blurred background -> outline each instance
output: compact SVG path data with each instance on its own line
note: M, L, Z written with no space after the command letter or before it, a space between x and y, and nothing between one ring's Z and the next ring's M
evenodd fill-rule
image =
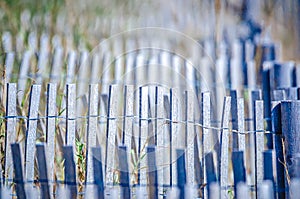
M281 50L281 59L298 61L300 53L300 14L299 10L300 0L187 0L166 0L162 1L158 0L84 0L0 0L0 32L9 31L14 35L21 34L28 34L28 30L32 31L34 30L39 33L46 32L52 36L54 33L63 36L68 36L68 42L76 48L82 47L91 50L102 40L120 32L136 28L147 27L163 27L181 32L197 40L214 39L217 43L224 39L229 41L233 38L240 37L252 37L254 32L260 31L268 37L270 37L280 44Z

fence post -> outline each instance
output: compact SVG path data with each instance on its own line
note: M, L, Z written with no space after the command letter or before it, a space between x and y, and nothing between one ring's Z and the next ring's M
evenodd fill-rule
M241 151L244 151L245 149L245 143L246 145L245 139L244 128L245 130L244 113L244 99L242 98L238 98L236 90L230 92L231 96L231 104L232 124L232 129L238 131L237 133L235 132L234 131L232 135L233 143L233 149L237 149Z
M255 153L256 155L255 148L255 133L250 133L252 134L249 134L250 157L250 164L251 172L250 176L251 180L251 184L256 184L256 159ZM250 101L249 99L249 116L251 119L250 130L254 131L256 127L255 110L255 104L256 100L260 100L261 98L261 91L259 90L253 90L250 95L251 99Z
M96 145L97 136L96 135L98 131L97 125L98 119L98 101L99 97L98 92L98 84L90 84L89 87L88 117L87 136L87 151L86 158L87 156L86 175L86 184L90 183L94 180L93 177L93 168L91 151L91 147L95 147Z
M100 74L99 73L101 70L100 59L99 52L96 52L92 54L91 63L92 67L91 72L90 84L94 84L98 83L100 79L99 78Z
M166 122L167 128L167 129L162 138L163 147L167 150L164 150L163 154L165 162L169 162L169 167L166 167L164 170L164 182L167 182L164 184L168 184L171 186L173 185L172 176L172 160L171 156L172 152L172 146L170 142L171 138L171 123L172 119L171 106L171 100L169 100L168 95L163 95L163 101L165 113L166 118L168 118L170 122Z
M220 187L221 191L221 195L220 195L222 199L227 197L228 176L229 158L228 150L229 146L229 131L228 133L229 122L231 103L231 98L230 97L226 97L224 98L223 109L221 126L222 128L220 138L220 151L221 149L220 156L220 163L219 170L220 168L219 175Z
M46 123L46 130L47 154L46 158L48 159L48 174L50 182L50 189L51 195L53 190L52 188L52 184L54 181L54 170L55 150L55 132L56 118L55 118L57 114L56 111L56 84L49 83L47 86L47 96Z
M203 92L202 94L201 92L202 104L202 124L203 128L202 133L202 165L204 166L203 171L207 171L206 170L205 155L212 150L211 138L210 131L209 127L211 126L211 112L210 101L211 101L209 92ZM204 173L202 182L204 185L207 181L205 172ZM204 188L203 193L203 197L207 198L207 192L208 190Z
M281 113L281 103L279 102L273 102L273 106L271 115L272 119L272 130L274 134L275 138L275 142L276 162L276 174L277 178L276 182L277 184L277 188L276 192L277 192L278 199L281 199L285 198L285 182L284 169L285 171L284 165L281 163L284 162L283 151L283 139L282 134ZM277 100L277 99L278 98L274 99Z
M78 78L76 82L77 90L77 97L82 99L86 97L85 94L87 90L87 86L89 82L87 77L88 73L87 67L89 66L89 55L87 51L85 50L83 50L80 54L80 63L78 74ZM76 109L77 114L81 115L85 112L83 112L85 105L84 101L82 100L78 100L76 104Z
M178 100L179 94L179 90L177 89L170 89L170 135L169 139L170 143L170 176L172 183L170 184L175 185L177 184L176 164L174 164L174 161L176 157L176 149L183 146L181 146L182 142L179 141L183 141L182 140L179 133L179 125L177 121L179 120L179 98Z
M48 53L49 45L49 39L48 35L44 34L40 36L40 45L38 58L38 62L37 64L38 70L36 74L36 81L38 84L42 84L43 82L43 76L46 71L45 72L46 67L49 62L49 51Z
M239 126L238 123L238 105L237 101L238 97L237 94L238 96L237 90L232 90L230 91L231 103L231 110L232 128L234 130L239 130L238 127ZM237 150L239 145L238 138L239 134L237 133L232 133L232 145L233 149Z
M56 46L58 47L55 47L54 53L52 61L52 68L50 76L50 82L53 83L59 83L60 81L62 64L64 59L63 54L64 52L62 47L60 46Z
M238 98L237 100L238 118L238 131L239 145L239 150L241 151L245 151L246 149L246 143L244 131L245 131L245 127L244 104L244 99L242 98Z
M291 87L283 89L285 90L287 98L287 100L297 100L298 98L297 89L299 88L295 87Z
M138 177L138 184L144 186L147 184L147 174L146 169L145 169L147 165L146 160L147 156L146 152L146 148L148 144L147 142L148 134L148 88L146 87L140 87L139 90L139 135L138 152L138 156L140 159Z
M163 188L164 182L167 180L164 178L166 171L166 166L164 166L164 158L165 160L164 154L166 150L164 146L165 146L165 140L164 142L165 134L165 129L164 120L161 118L164 118L164 105L163 90L160 86L156 86L155 93L156 114L155 127L156 143L157 159L158 177L159 193L163 193Z
M76 52L74 51L70 51L69 53L68 51L67 66L67 71L66 80L66 84L72 84L74 80L75 79L73 79L75 75L76 61Z
M21 104L22 102L26 87L27 80L29 67L30 63L31 53L28 49L27 51L25 51L22 57L22 61L20 67L20 69L17 86L19 91L22 91L18 93L18 103Z
M36 135L36 131L38 119L39 104L40 100L41 85L32 85L31 88L30 97L30 101L28 114L27 127L25 145L25 171L26 181L32 183L34 182L34 171L35 153Z
M292 62L285 62L283 63L274 63L273 66L272 71L273 69L271 76L272 74L272 79L274 80L273 85L273 89L287 88L292 86L292 71L294 67L294 63Z
M6 77L6 82L10 82L11 77L12 75L13 67L15 59L15 53L13 52L8 52L4 54L6 55L5 58L5 65L6 75L5 79Z
M262 94L263 99L264 113L264 118L266 122L266 131L268 131L270 132L272 127L271 118L271 93L270 88L271 90L270 81L270 69L272 64L269 62L265 62L263 65L263 69L262 74L263 80L262 84L263 90ZM269 133L265 135L267 141L267 145L268 149L273 149L273 138L271 133Z
M17 91L16 84L14 83L8 83L7 86L6 110L6 118L7 116L6 122L5 153L5 171L4 175L6 179L11 180L13 177L13 162L11 150L11 146L10 144L15 142L16 140L16 118L17 114L16 109L16 103ZM4 181L4 184L7 184L9 182Z
M115 164L115 158L114 158L116 153L115 150L116 137L117 129L117 115L118 109L117 109L119 97L118 93L119 93L120 89L118 85L110 85L109 90L108 108L107 129L107 133L106 137L107 141L106 140L105 165L106 181L106 185L112 186L113 184Z
M76 85L74 84L68 84L66 85L67 95L67 99L66 116L67 120L66 125L66 132L65 143L66 145L75 146L75 142L76 122L76 105L75 107L76 101Z
M123 128L122 143L126 145L128 148L130 152L131 149L132 129L133 121L133 113L134 89L133 85L125 85L124 92L124 113ZM128 161L130 159L129 157Z
M281 119L282 129L283 135L285 139L284 144L286 159L286 164L288 171L290 177L293 178L296 174L298 171L295 170L295 164L293 164L293 159L296 158L296 154L300 152L299 148L300 142L299 136L300 128L300 101L282 101L281 104Z
M194 165L195 159L194 161L195 156L194 152L195 148L195 134L194 130L195 130L193 122L194 120L194 110L195 106L193 93L190 91L186 91L185 94L185 114L186 126L185 126L187 146L186 154L187 170L187 184L192 185L196 184L195 183L195 169ZM179 134L178 137L180 139Z
M273 93L273 100L276 101L286 100L286 96L284 90L280 89L278 90L274 90Z
M256 145L255 150L256 164L255 162L256 168L256 188L260 186L263 180L264 171L263 170L263 163L262 165L263 160L264 142L264 132L263 113L263 101L261 100L257 100L255 103L255 139Z

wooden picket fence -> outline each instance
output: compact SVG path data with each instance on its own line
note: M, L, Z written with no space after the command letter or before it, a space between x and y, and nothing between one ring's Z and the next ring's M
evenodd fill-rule
M202 54L201 60L196 63L173 53L155 49L135 52L129 46L125 57L115 57L119 42L113 50L105 46L92 53L84 50L77 55L77 51L66 51L59 45L48 48L49 38L44 35L40 39L40 48L35 47L24 51L21 55L10 51L5 53L4 68L1 91L1 128L5 141L3 145L1 189L1 198L160 198L298 198L300 162L299 154L300 110L300 68L293 63L276 62L274 45L256 44L251 41L234 43L231 58L225 51L215 58L216 64L211 63L210 58L215 56ZM262 54L262 58L258 64L255 58L255 44ZM240 51L244 45L246 51L244 60ZM212 43L206 43L206 49L213 49ZM221 71L221 77L214 71Z

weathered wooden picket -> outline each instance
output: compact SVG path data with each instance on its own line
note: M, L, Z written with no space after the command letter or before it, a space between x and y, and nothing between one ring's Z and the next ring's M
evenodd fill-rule
M233 54L230 58L225 51L215 58L216 66L209 61L210 55L202 55L200 63L211 67L201 67L175 53L156 49L137 50L129 46L123 58L117 50L120 44L116 41L112 50L105 46L89 54L85 49L79 53L72 51L65 51L59 43L53 46L51 53L48 46L49 37L42 35L39 49L32 39L32 48L24 51L20 60L10 48L5 49L4 72L0 97L4 111L0 115L1 123L5 122L1 183L1 198L8 198L202 198L297 198L299 193L300 165L300 121L300 68L293 63L284 63L275 61L274 46L257 43L236 41L233 45ZM255 45L262 48L262 60L255 65L254 52ZM240 51L246 45L246 58L241 58ZM222 82L221 86L213 86L214 80ZM213 48L209 40L206 44L206 49ZM217 70L225 71L220 78ZM47 66L52 58L51 67Z

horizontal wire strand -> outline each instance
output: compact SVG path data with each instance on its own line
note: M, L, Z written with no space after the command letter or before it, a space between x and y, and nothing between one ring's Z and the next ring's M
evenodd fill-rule
M172 123L187 124L187 123L192 124L195 126L200 127L204 129L216 130L217 131L222 131L226 130L232 133L241 134L247 135L246 134L262 133L266 134L273 133L272 131L260 130L253 130L241 131L234 129L219 127L209 126L205 126L202 124L198 122L194 121L176 120L172 120L168 118L164 118L160 117L158 118L154 117L148 118L142 118L138 116L134 115L120 116L114 117L110 117L103 115L89 115L91 116L85 115L87 116L80 116L69 118L65 116L40 116L37 118L32 118L25 116L0 116L0 120L13 119L35 120L53 119L54 118L58 119L71 120L75 120L92 118L96 118L110 120L122 120L128 118L132 118L135 120L149 121L150 122L157 120L161 120L165 121L164 124L165 125ZM245 121L249 121L249 119L245 119Z

